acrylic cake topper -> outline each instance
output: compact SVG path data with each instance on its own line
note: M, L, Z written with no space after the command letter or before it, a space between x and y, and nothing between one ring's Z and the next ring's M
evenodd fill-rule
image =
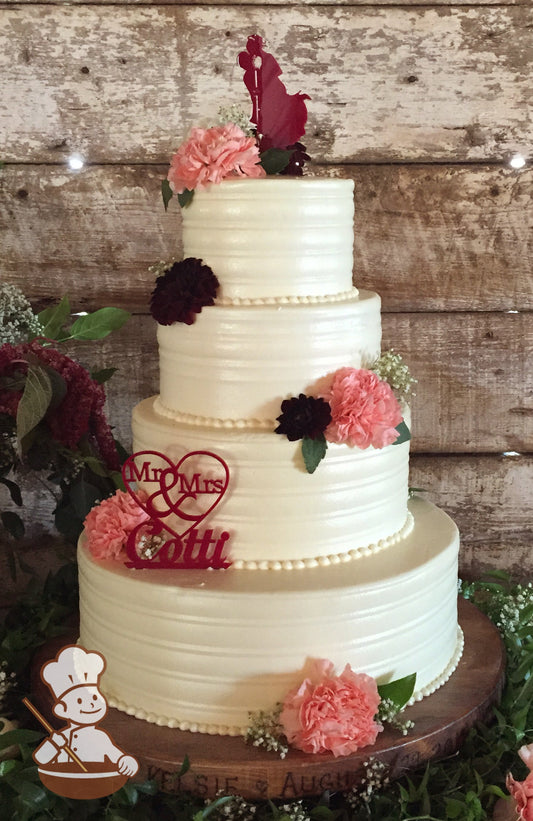
M223 552L230 535L226 530L216 535L211 527L200 532L200 526L220 503L226 492L229 482L229 470L225 461L217 455L208 451L189 452L176 463L162 453L147 450L138 452L129 457L123 465L122 474L125 487L137 505L151 518L138 526L129 534L126 545L127 567L159 569L223 569L232 565ZM138 482L142 482L142 492L138 488Z
M261 152L274 148L285 149L295 145L304 133L307 116L305 100L310 99L309 95L301 92L289 94L280 78L282 71L274 56L264 50L262 38L258 35L253 35L248 38L246 49L239 54L239 66L244 69L244 82L252 100L252 113L250 120L256 127L259 138Z

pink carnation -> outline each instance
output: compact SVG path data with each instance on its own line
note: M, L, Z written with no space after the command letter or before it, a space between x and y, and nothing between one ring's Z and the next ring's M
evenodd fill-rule
M331 751L335 757L351 754L361 748L374 743L382 727L374 720L380 701L375 679L363 673L354 673L349 664L338 677L333 675L333 665L329 660L315 660L311 675L305 679L301 685L290 692L284 700L280 720L289 743L307 753L316 753Z
M253 137L249 137L236 125L230 123L222 126L217 126L207 129L193 128L189 138L173 156L167 178L171 188L178 195L185 190L203 189L211 183L219 183L224 179L235 176L256 178L265 176L265 170L258 164L260 160L259 151L256 141Z
M383 381L370 370L347 367L338 370L332 375L330 385L319 395L330 404L332 420L324 432L327 441L339 444L344 443L364 449L371 445L376 448L381 448L394 442L399 435L396 427L402 420L401 408L389 384Z
M121 560L128 536L136 527L149 519L148 515L135 501L129 494L118 489L114 495L104 500L94 507L86 517L84 524L88 542L89 549L94 558ZM139 496L142 501L146 494L139 492Z
M519 819L522 821L533 821L533 773L529 773L524 782L515 781L511 774L508 774L506 784L508 790L515 801Z

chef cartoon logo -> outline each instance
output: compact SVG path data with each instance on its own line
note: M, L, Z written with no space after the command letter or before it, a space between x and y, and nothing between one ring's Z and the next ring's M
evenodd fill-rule
M117 746L107 732L98 726L107 714L107 702L99 688L99 681L106 664L104 657L98 652L88 651L77 645L68 645L60 650L56 658L43 664L40 672L41 678L50 690L54 699L53 714L67 723L60 729L56 731L26 698L24 702L48 731L49 735L34 751L33 758L38 765L39 778L50 790L64 796L83 799L101 797L113 793L126 783L127 779L137 773L139 766L137 760Z

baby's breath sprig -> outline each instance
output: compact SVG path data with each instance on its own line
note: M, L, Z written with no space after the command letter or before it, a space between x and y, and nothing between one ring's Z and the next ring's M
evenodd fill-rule
M284 820L291 821L311 821L311 817L304 806L302 800L298 800L278 806L279 813Z
M486 582L469 583L462 580L459 581L459 594L481 606L499 629L508 648L516 646L517 636L522 633L526 633L533 624L533 585L530 581L526 584L511 584L507 574L498 571L494 571L488 575L493 578Z
M0 709L2 706L6 695L9 690L15 684L15 673L7 671L8 665L5 660L0 663Z
M382 353L378 360L369 368L376 373L379 378L389 383L398 396L401 401L407 401L409 397L414 395L413 386L418 382L411 375L408 367L401 356L391 349Z
M238 795L226 796L223 791L219 791L216 795L218 801L223 802L216 806L215 817L229 821L250 821L255 818L257 810L257 805L248 802L242 797ZM205 805L209 806L211 802L207 801Z
M250 712L249 715L250 724L246 732L245 737L246 742L258 747L264 747L267 751L279 752L280 758L284 759L288 751L288 745L281 726L279 719L282 709L282 704L277 704L275 708L271 711L266 711Z
M42 334L43 328L38 318L34 313L30 303L23 293L14 285L4 282L0 282L0 344L8 343L13 344L29 341Z
M403 710L399 710L397 705L389 698L382 698L382 699L379 705L377 718L380 723L386 723L398 730L404 735L407 735L408 731L415 726L413 721L409 719L405 719L399 718Z
M237 104L232 104L219 107L218 112L218 120L217 125L224 125L228 123L232 123L236 125L248 136L253 136L253 132L250 121L249 115Z
M372 757L363 762L364 774L360 781L355 785L351 789L345 796L346 802L348 806L355 810L363 804L368 805L374 795L379 792L389 784L389 766L377 758Z
M179 261L177 257L173 257L168 260L161 260L155 263L148 268L149 273L150 273L156 278L165 274L175 263Z

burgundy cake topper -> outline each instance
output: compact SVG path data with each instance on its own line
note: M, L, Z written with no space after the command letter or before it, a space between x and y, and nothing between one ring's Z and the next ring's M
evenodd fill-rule
M129 535L125 548L129 559L125 566L137 568L221 569L229 567L231 563L222 553L230 534L225 531L216 535L211 527L200 532L200 526L222 500L229 484L229 470L225 460L210 451L195 451L188 453L175 463L166 455L156 451L139 451L128 458L123 465L122 474L125 487L136 503L151 518L135 528Z
M310 99L309 95L299 92L293 95L288 94L283 83L279 78L282 71L275 58L263 49L263 39L258 35L253 35L248 38L246 50L239 53L239 66L244 69L244 81L252 100L252 111L251 122L256 126L260 142L260 151L265 151L270 148L278 148L285 149L295 145L304 133L307 119L306 99Z

